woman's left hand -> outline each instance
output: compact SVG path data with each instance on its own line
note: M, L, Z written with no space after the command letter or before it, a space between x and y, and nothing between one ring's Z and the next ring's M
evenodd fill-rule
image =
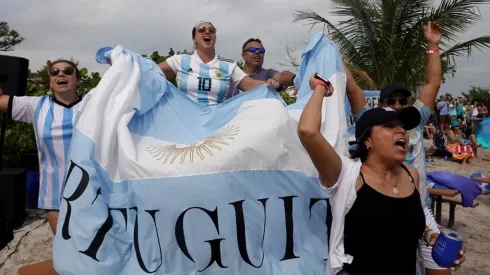
M463 242L462 248L459 252L460 258L456 260L451 268L451 270L454 270L459 269L465 260L466 247L464 243ZM435 233L433 233L430 238L429 244L432 248L433 247L439 234Z
M272 88L276 89L280 87L280 86L279 82L273 79L268 79L266 82L268 88Z

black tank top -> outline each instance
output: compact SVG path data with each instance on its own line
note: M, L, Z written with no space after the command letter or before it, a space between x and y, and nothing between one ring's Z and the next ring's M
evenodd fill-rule
M344 239L345 252L353 257L353 262L349 264L344 264L343 268L351 275L380 275L384 274L411 275L416 274L416 254L418 242L425 229L425 217L422 207L419 193L415 186L413 178L407 168L402 165L408 174L415 190L410 196L403 198L394 198L379 193L366 183L361 171L362 186L357 192L357 197L352 207L345 218Z

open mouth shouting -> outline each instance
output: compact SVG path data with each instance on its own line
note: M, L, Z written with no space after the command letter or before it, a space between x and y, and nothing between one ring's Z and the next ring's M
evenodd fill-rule
M408 143L406 139L405 138L401 138L397 140L396 140L394 145L396 145L394 146L400 150L405 151L407 151Z
M204 35L203 40L205 41L203 42L210 43L212 39L210 35Z
M61 87L67 87L69 82L68 81L67 79L63 78L59 78L56 82L57 85Z

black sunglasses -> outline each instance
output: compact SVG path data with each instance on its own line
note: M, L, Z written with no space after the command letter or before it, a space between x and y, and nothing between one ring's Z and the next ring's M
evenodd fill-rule
M66 75L70 75L74 73L75 72L75 68L73 67L65 67L61 69L57 68L51 68L48 70L48 74L51 76L58 76L61 71Z
M251 53L256 53L258 52L259 54L263 54L265 53L265 49L263 48L253 47L251 47L245 50L246 51L247 51Z
M397 102L401 105L403 106L408 104L408 98L403 97L401 98L389 98L385 100L385 104L388 105L393 106L391 105L396 105Z

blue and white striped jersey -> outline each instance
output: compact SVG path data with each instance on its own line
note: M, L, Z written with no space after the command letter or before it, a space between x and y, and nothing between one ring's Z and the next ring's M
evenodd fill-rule
M241 81L246 75L232 60L222 58L217 56L208 63L204 63L196 53L184 54L175 55L165 60L176 74L176 80L178 88L196 102L203 105L210 106L218 104L224 101L228 93L232 93L237 87Z
M60 206L61 192L67 163L68 154L77 112L81 105L82 97L78 100L70 105L66 105L58 101L54 97L48 96L35 97L33 96L25 96L19 97L11 96L9 102L8 115L14 120L33 124L36 138L39 158L40 170L40 180L38 206L41 209L58 210Z

